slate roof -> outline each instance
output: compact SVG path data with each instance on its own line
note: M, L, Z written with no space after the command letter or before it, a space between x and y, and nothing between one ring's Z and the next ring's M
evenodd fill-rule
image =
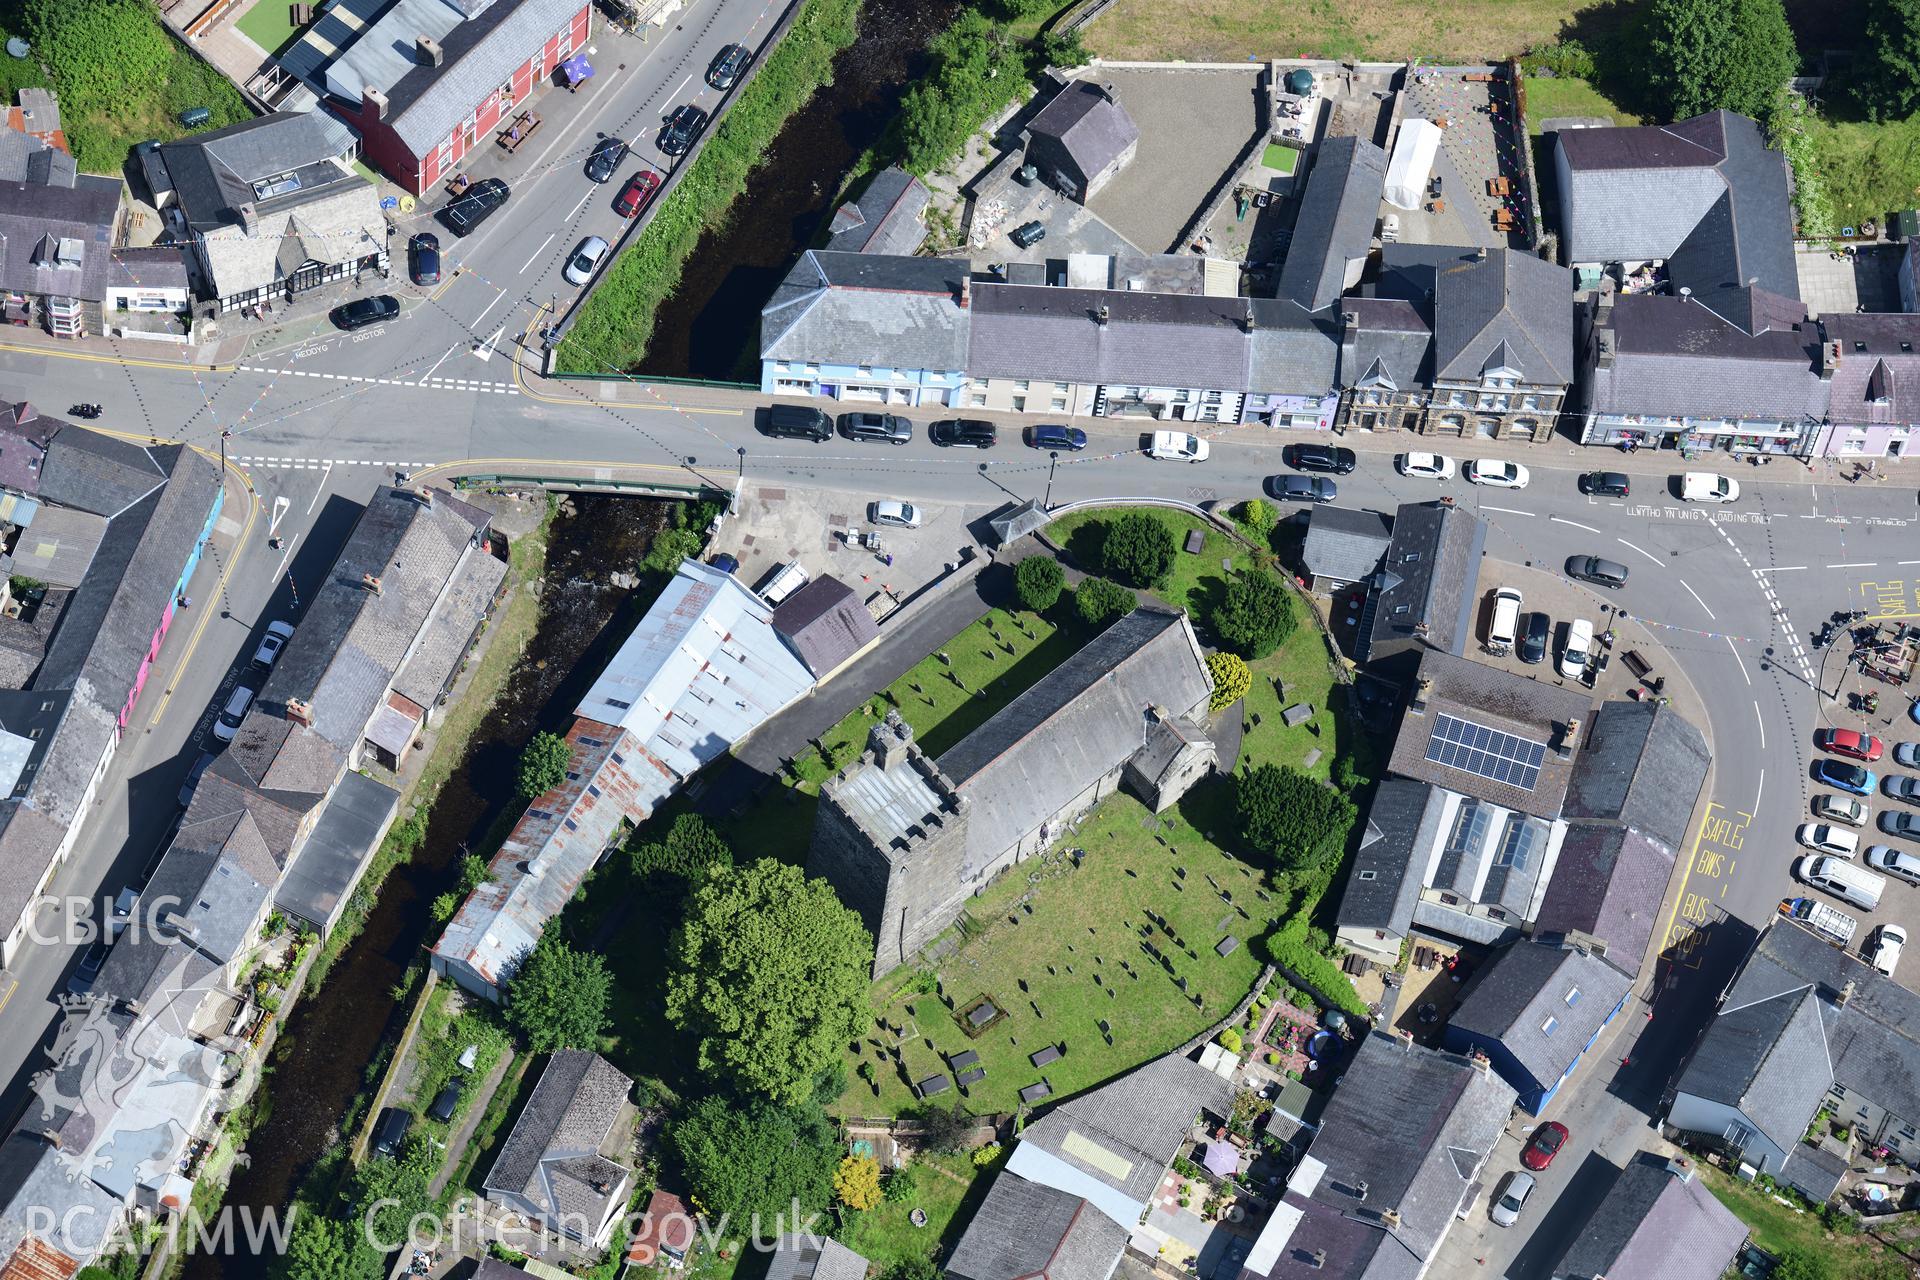
M1083 80L1067 84L1029 121L1026 130L1029 137L1055 138L1089 180L1100 174L1120 159L1127 148L1137 142L1140 132L1125 110L1098 86Z
M121 1216L123 1204L91 1179L74 1175L70 1160L40 1137L25 1130L17 1130L0 1145L0 1258L10 1261L9 1271L21 1266L21 1280L39 1280L43 1277L68 1277L102 1251Z
M1442 810L1437 790L1428 783L1390 777L1379 783L1368 811L1359 849L1350 869L1337 918L1341 928L1370 928L1405 936L1412 926L1414 906L1422 887L1422 876L1412 868L1413 857L1434 845Z
M1558 860L1534 927L1537 934L1579 931L1605 942L1608 957L1625 970L1635 971L1651 942L1675 861L1674 849L1641 831L1610 824L1572 822L1562 841Z
M1377 585L1370 593L1361 620L1357 656L1363 663L1416 645L1455 655L1463 653L1472 628L1476 584L1487 530L1482 519L1459 507L1436 501L1400 505L1393 520L1392 535Z
M251 205L264 216L311 203L317 194L336 186L368 186L367 182L339 160L354 149L354 136L345 124L322 110L305 112L281 111L159 145L155 150L189 229L200 233L237 223L241 206Z
M1329 307L1345 291L1348 263L1368 257L1385 181L1388 154L1369 140L1348 136L1334 136L1323 141L1308 176L1295 227L1278 283L1277 295L1309 313Z
M1553 1274L1587 1280L1716 1280L1728 1271L1749 1234L1744 1224L1712 1194L1700 1177L1676 1175L1668 1161L1644 1151L1636 1155L1617 1176L1555 1268Z
M1308 527L1302 550L1302 563L1311 575L1346 583L1359 582L1377 569L1383 560L1391 541L1393 520L1384 513L1355 508L1324 505L1313 508L1308 514Z
M1340 386L1349 387L1383 380L1397 390L1409 390L1432 383L1432 324L1427 310L1406 299L1350 296L1342 300L1341 311L1353 319L1345 331L1339 369Z
M354 888L399 806L400 793L386 783L350 770L343 775L273 895L276 907L325 931L338 922Z
M1684 846L1694 806L1711 763L1711 751L1700 729L1670 707L1647 702L1621 700L1604 702L1596 712L1576 754L1563 814L1569 818L1611 821L1639 829L1671 849Z
M1382 276L1375 288L1378 297L1399 297L1427 311L1433 331L1432 378L1478 382L1484 370L1498 363L1517 369L1524 385L1561 388L1574 381L1573 320L1573 277L1571 271L1531 254L1501 249L1476 250L1453 247L1396 243L1384 246Z
M1630 990L1633 978L1593 952L1535 941L1519 941L1505 948L1472 977L1449 1021L1449 1034L1456 1030L1500 1042L1530 1076L1535 1087L1553 1087L1576 1060Z
M157 451L84 428L64 425L49 438L41 462L37 494L44 502L75 508L109 518L118 516L167 483L167 470Z
M970 313L959 302L969 266L964 260L904 257L811 250L802 255L761 312L761 359L937 371L965 369Z
M10 574L35 579L55 587L72 589L81 586L107 529L108 521L103 517L73 508L47 506L36 512L30 527L21 532L12 555Z
M817 679L839 667L878 636L878 628L870 612L846 583L830 575L823 575L808 582L781 603L773 612L772 625Z
M1178 717L1187 714L1207 699L1212 686L1199 645L1185 614L1145 605L1116 622L940 757L938 767L971 802L965 849L974 866L986 866L1065 807L1092 780L1119 767L1145 743L1148 707L1159 707Z
M1865 314L1831 314L1820 321L1825 338L1841 347L1830 387L1826 416L1834 422L1854 424L1920 422L1920 316L1909 313Z
M110 269L111 249L122 186L118 180L82 174L70 186L31 181L0 181L0 287L32 295L102 301ZM68 249L78 250L78 262L73 262Z
M257 227L251 232L236 222L210 227L201 234L199 246L215 297L228 298L281 283L311 260L326 264L352 263L386 248L386 226L376 187L354 174L350 179L322 188L298 203L289 203L290 198L273 201L260 211Z
M1250 300L1244 298L995 284L988 282L972 286L971 337L965 366L974 377L1023 377L1085 383L1116 382L1141 385L1250 390L1251 348L1245 320L1252 314ZM1102 306L1107 311L1105 324L1097 318Z
M156 244L148 246L117 248L112 255L112 270L106 283L108 288L139 288L155 290L184 290L190 286L187 262L180 246L172 244Z
M184 825L141 892L142 913L152 912L183 940L222 965L240 953L271 892L278 870L258 835L238 815L223 822L197 824L193 829Z
M41 413L31 402L21 401L16 403L0 402L0 486L29 495L37 493L47 447L55 434L71 425L62 419Z
M445 596L428 620L409 656L394 677L393 690L429 712L460 670L479 625L488 612L508 570L506 561L490 553L466 556L447 585Z
M911 256L927 235L922 215L931 195L920 181L895 165L877 172L857 198L847 201L835 212L830 227L828 250Z
M1617 298L1601 327L1602 338L1611 333L1615 351L1610 367L1603 358L1591 373L1590 406L1592 412L1791 421L1825 415L1829 386L1819 378L1817 367L1818 338L1811 326L1765 328L1751 335L1698 299L1640 293Z
M1245 389L1254 393L1316 395L1328 393L1338 385L1339 342L1339 317L1333 310L1312 316L1302 313L1288 301L1265 299L1247 299L1254 326L1249 342L1249 363Z
M633 1171L608 1156L625 1153L628 1135L619 1132L633 1082L597 1054L568 1048L553 1054L487 1176L483 1190L490 1195L503 1194L520 1198L554 1220L576 1214L597 1225L613 1207L613 1190L621 1194ZM592 1185L597 1178L613 1185L611 1191L601 1192Z
M996 1177L946 1262L946 1274L959 1280L1106 1280L1125 1248L1130 1232L1077 1196L1003 1172Z
M870 1263L865 1258L832 1238L790 1233L780 1237L768 1262L766 1280L864 1280Z

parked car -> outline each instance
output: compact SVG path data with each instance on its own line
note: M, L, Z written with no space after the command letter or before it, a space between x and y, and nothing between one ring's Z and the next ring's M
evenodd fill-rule
M1524 616L1515 651L1522 662L1531 665L1541 663L1546 657L1552 624L1548 614L1536 611L1528 613Z
M820 444L833 437L835 421L823 411L813 407L789 404L775 404L769 409L765 434L781 438L805 438Z
M623 217L630 219L637 217L650 204L662 185L660 175L649 170L634 174L614 201L614 210Z
M431 233L418 233L410 237L408 244L410 277L415 284L424 286L438 283L441 278L441 266L438 237Z
M1892 751L1894 760L1901 765L1911 768L1920 768L1920 743L1908 742L1902 742L1894 745Z
M1584 677L1594 636L1592 624L1584 618L1577 618L1568 623L1565 639L1562 644L1558 667L1561 676L1570 680L1579 680Z
M921 513L913 504L895 500L880 500L869 505L869 522L878 525L912 529L920 527L922 520Z
M1741 490L1736 480L1710 472L1688 472L1681 475L1680 486L1682 500L1692 502L1730 503L1738 499Z
M1527 468L1520 464L1501 460L1476 459L1469 463L1466 474L1469 481L1479 485L1516 490L1526 488L1530 480L1530 474Z
M944 447L991 448L997 441L997 430L991 422L984 420L962 418L938 420L928 426L928 439L936 445Z
M372 1154L392 1158L410 1129L413 1119L412 1113L400 1107L388 1107L382 1113L375 1130L371 1145Z
M1399 456L1396 461L1397 469L1402 476L1446 481L1456 474L1456 465L1453 459L1444 455L1426 452L1409 452Z
M1209 443L1195 434L1161 430L1151 433L1147 450L1149 457L1160 460L1175 460L1196 463L1206 460L1210 452Z
M1858 850L1858 838L1853 832L1840 827L1821 823L1806 823L1799 826L1796 832L1796 839L1799 844L1816 852L1851 859Z
M511 191L507 183L497 178L486 178L472 185L448 204L440 213L441 221L457 236L463 238L473 233L488 218L507 202Z
M1581 476L1578 482L1579 492L1593 496L1608 496L1624 498L1630 496L1630 481L1624 473L1596 471Z
M580 245L563 269L563 278L570 284L583 285L590 280L599 267L610 247L605 239L597 235L587 237Z
M1864 797L1872 795L1877 781L1875 774L1860 765L1832 759L1821 759L1815 762L1814 773L1815 780L1855 795Z
M245 685L238 685L232 692L227 702L216 718L212 728L212 736L221 743L231 743L256 695L256 690Z
M1522 592L1510 587L1500 587L1493 594L1492 610L1486 646L1491 654L1504 655L1511 652L1518 638L1523 604Z
M1566 1125L1551 1121L1539 1126L1521 1152L1521 1161L1526 1168L1537 1172L1547 1169L1570 1135Z
M1868 952L1869 963L1885 976L1892 977L1897 966L1907 935L1904 928L1897 924L1885 923L1876 930Z
M1028 428L1026 432L1026 442L1031 447L1044 450L1059 450L1075 452L1083 450L1087 443L1086 433L1081 429L1063 425L1047 424Z
M338 328L349 332L390 320L398 316L401 310L398 300L390 295L378 295L371 297L358 299L333 309L329 317Z
M1017 227L1010 234L1010 240L1020 249L1028 249L1046 237L1046 227L1040 220L1032 220Z
M1868 866L1887 873L1913 884L1920 884L1920 857L1906 850L1883 844L1875 844L1867 847L1861 856L1864 863Z
M1490 1218L1497 1226L1508 1227L1515 1223L1537 1184L1533 1175L1520 1169L1507 1174L1490 1209Z
M1886 834L1912 840L1920 840L1920 814L1899 811L1887 810L1880 813L1878 819L1879 829Z
M1353 450L1336 446L1316 444L1291 444L1283 448L1282 457L1285 464L1298 470L1339 474L1350 474L1357 467L1357 456Z
M429 1117L441 1123L450 1123L457 1109L464 1084L465 1078L461 1076L455 1076L437 1094L428 1108Z
M660 150L668 155L679 156L687 153L708 122L708 112L689 103L675 109L669 116L659 136L658 143Z
M586 163L586 174L594 183L605 183L609 181L619 165L627 156L630 150L629 144L616 136L608 135L599 139L592 149Z
M1813 800L1812 809L1815 816L1857 827L1865 825L1868 810L1859 798L1820 792Z
M729 44L722 49L711 62L706 74L706 81L713 88L724 91L732 88L752 58L751 51L741 44Z
M1624 586L1628 578L1628 568L1622 564L1592 555L1576 555L1568 558L1564 565L1565 572L1568 577L1613 589L1618 589Z
M187 809L190 805L200 780L208 767L217 758L213 752L203 750L190 769L177 795L179 809Z
M848 440L881 442L904 445L912 438L912 423L900 416L875 412L851 412L840 415L838 422L839 433Z
M1815 743L1820 749L1830 753L1869 763L1878 761L1884 753L1884 744L1878 737L1853 730L1843 729L1828 729L1815 732Z
M67 994L77 996L84 995L90 991L110 949L110 944L103 938L96 938L82 953L78 964L66 985Z
M1920 776L1888 774L1882 786L1883 795L1909 804L1920 805Z
M283 620L277 620L268 624L262 640L253 654L252 663L260 668L271 669L285 645L293 637L295 629L293 625Z
M1266 477L1264 488L1268 496L1279 501L1302 501L1314 503L1328 503L1337 499L1337 487L1334 481L1323 476L1291 475L1273 475Z

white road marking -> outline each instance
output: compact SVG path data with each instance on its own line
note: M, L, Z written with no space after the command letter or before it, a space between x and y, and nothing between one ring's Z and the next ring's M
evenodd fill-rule
M1723 636L1730 650L1738 663L1744 679L1749 686L1752 684L1751 678L1740 655L1731 638Z
M325 490L325 478L323 475L322 482L316 489L313 497L310 502L305 514L310 515L317 504L318 499Z
M600 187L596 183L585 193L572 211L567 216L566 220L570 222L580 211L588 200L598 193Z
M1867 567L1874 567L1878 562L1850 562L1846 563L1831 564L1827 565L1827 569L1841 569Z
M1601 530L1558 516L1554 515L1549 517L1550 521L1564 524L1592 533L1599 534Z
M1768 573L1797 571L1804 570L1808 566L1776 566L1769 568L1765 567L1753 570L1756 575Z
M1920 565L1920 560L1897 561L1898 566L1905 566Z
M1708 615L1711 620L1717 620L1716 616L1694 589L1683 579L1679 579L1681 584Z
M277 582L283 575L287 564L298 542L298 535L295 535L294 539L288 543L276 567L273 580ZM324 481L321 487L324 488Z
M1480 508L1484 511L1492 511L1529 517L1532 517L1537 514L1532 512L1487 505L1484 505Z
M529 258L517 274L523 273L530 268L534 261L539 258L558 233L549 233L549 235Z
M1616 537L1617 541L1642 555L1657 564L1663 563L1657 557L1625 539Z
M479 315L475 317L473 324L477 326L487 313L504 297L506 291L503 287L496 295L496 296Z
M1756 787L1756 799L1750 811L1757 815L1760 811L1760 799L1764 789L1764 768L1759 771Z
M1765 750L1764 720L1757 699L1752 704L1755 712L1759 733L1759 746L1761 750Z
M418 381L423 382L431 380L436 370L448 359L459 344L454 344L440 357Z

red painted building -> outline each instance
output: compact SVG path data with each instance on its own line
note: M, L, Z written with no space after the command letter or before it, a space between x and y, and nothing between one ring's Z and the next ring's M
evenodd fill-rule
M416 196L456 174L471 153L489 147L533 94L553 84L557 66L588 46L591 0L402 0L381 11L389 0L341 0L280 60L285 68L324 95L327 106L360 133L362 156Z

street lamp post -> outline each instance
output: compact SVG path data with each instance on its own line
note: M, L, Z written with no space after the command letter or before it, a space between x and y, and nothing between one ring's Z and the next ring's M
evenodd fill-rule
M1057 467L1058 451L1049 451L1049 473L1045 496L1043 500L1043 508L1050 508L1051 490L1053 486L1055 471Z
M732 509L737 513L739 497L744 483L744 464L747 451L746 446L738 446L736 450L737 458L737 468L736 485Z

